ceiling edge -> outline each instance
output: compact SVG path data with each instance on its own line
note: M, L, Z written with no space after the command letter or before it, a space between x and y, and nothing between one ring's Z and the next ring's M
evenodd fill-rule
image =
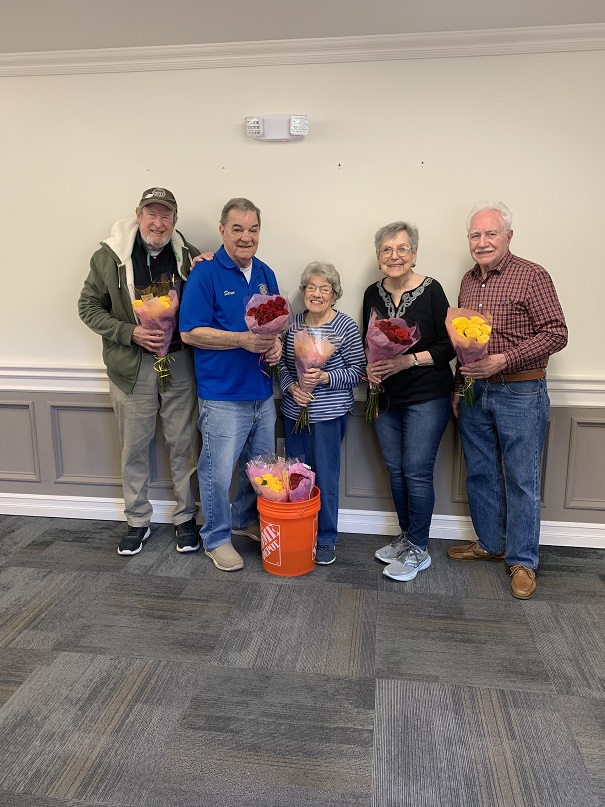
M281 40L195 45L180 45L0 54L0 77L182 70L217 68L383 61L414 59L449 58L605 50L605 23L561 26L552 26L373 36Z

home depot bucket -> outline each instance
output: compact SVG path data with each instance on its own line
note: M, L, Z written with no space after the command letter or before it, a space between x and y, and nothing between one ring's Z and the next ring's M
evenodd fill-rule
M258 496L258 507L261 532L262 561L263 567L267 572L279 576L290 577L303 575L313 570L315 565L318 519L318 513L321 505L319 488L314 486L310 500L299 502L275 502Z

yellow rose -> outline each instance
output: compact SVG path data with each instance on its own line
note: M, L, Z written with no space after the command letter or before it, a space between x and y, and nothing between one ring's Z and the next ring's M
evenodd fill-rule
M464 330L468 326L469 322L468 318L464 317L458 317L453 319L452 320L452 325L460 334L461 330L460 329Z
M483 323L481 327L481 333L485 335L489 335L490 334L492 329L491 325L487 324L488 323Z
M134 309L141 307L144 304L142 300L138 299L136 300L134 300L132 304Z
M476 315L475 315L470 318L470 324L472 325L476 325L480 326L484 324L484 322L483 318Z
M489 339L490 338L488 334L482 333L477 338L477 342L483 344L488 343Z
M480 328L476 325L470 325L466 329L465 334L468 338L475 339L481 334Z

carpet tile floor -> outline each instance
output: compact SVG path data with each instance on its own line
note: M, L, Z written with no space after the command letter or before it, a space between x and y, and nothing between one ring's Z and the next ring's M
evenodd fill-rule
M386 541L381 536L341 535L336 563L297 578L280 578L263 571L258 543L240 537L233 541L246 563L240 573L222 573L201 553L178 555L171 526L155 525L142 553L127 559L116 554L124 523L0 516L0 806L5 807L577 807L605 807L605 551L543 546L536 595L527 602L512 598L504 564L449 561L444 541L431 541L432 566L408 584L386 579L373 552Z

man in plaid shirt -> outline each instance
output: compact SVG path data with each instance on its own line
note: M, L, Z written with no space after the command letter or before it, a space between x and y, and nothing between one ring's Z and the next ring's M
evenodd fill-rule
M499 201L474 208L467 220L469 248L476 265L462 278L458 305L493 317L487 355L481 360L459 368L457 379L458 391L464 377L472 379L475 402L472 407L455 395L454 403L467 471L467 490L472 521L479 541L450 548L447 555L452 559L504 561L509 569L512 595L521 599L530 599L536 588L535 573L539 559L540 513L540 459L545 437L549 408L549 399L546 386L546 368L549 356L565 347L568 338L565 320L551 277L542 267L511 254L509 245L513 235L511 211Z

